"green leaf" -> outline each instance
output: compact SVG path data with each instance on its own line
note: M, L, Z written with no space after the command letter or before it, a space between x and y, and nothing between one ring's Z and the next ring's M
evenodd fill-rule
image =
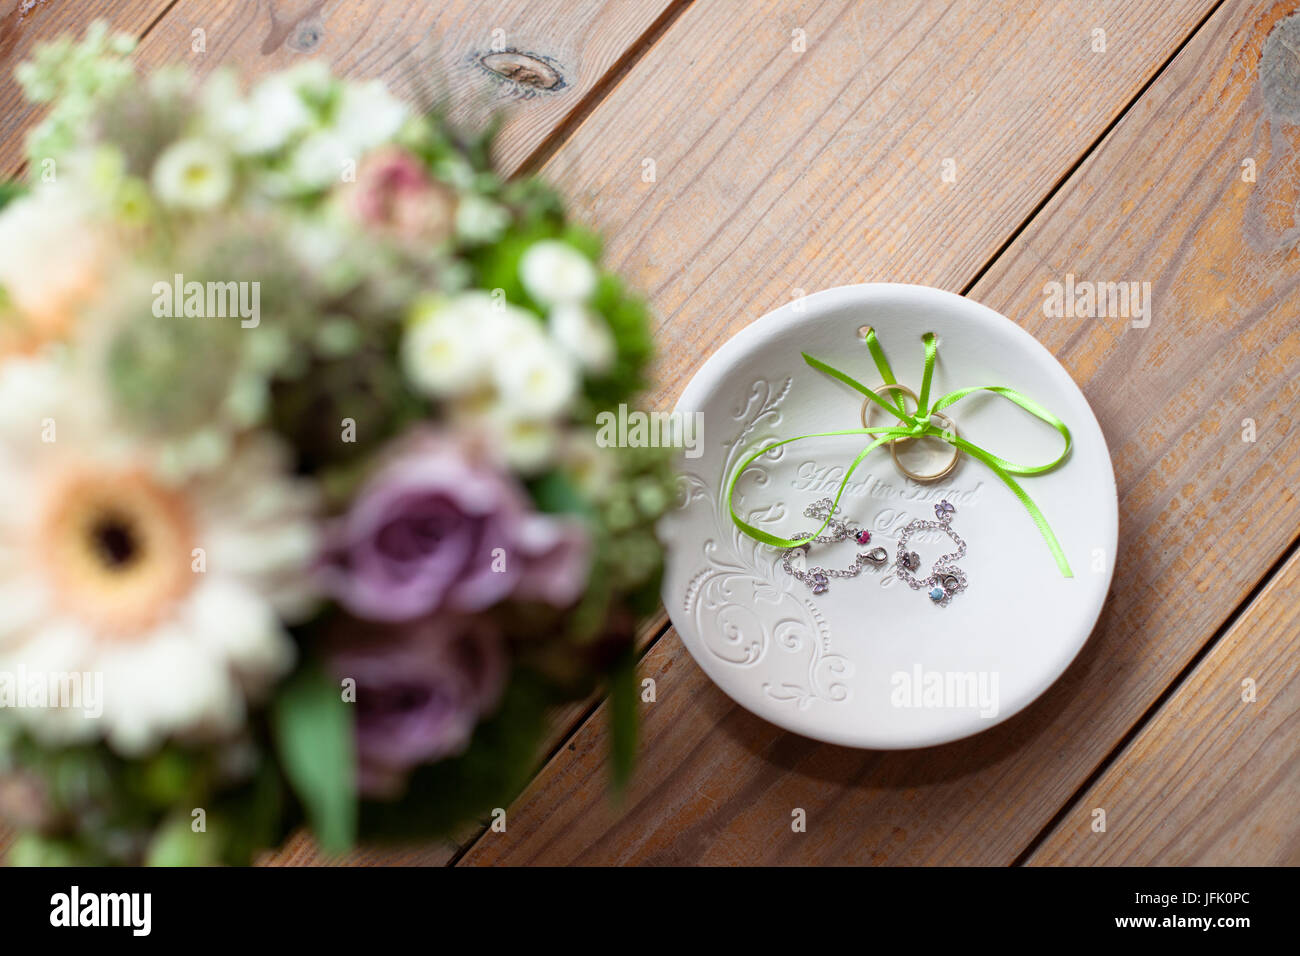
M629 781L635 765L638 743L638 710L639 688L636 675L637 655L635 646L629 646L616 665L610 677L609 715L611 736L611 758L612 780L617 796L621 797Z
M3 209L11 201L25 194L28 190L27 186L19 181L15 180L0 181L0 209Z
M354 843L357 823L356 758L352 719L337 684L315 666L300 671L282 690L272 712L272 726L280 761L290 785L303 805L314 832L323 850L328 853L343 852Z
M568 477L560 471L551 471L530 482L528 487L534 502L541 511L554 514L575 514L589 517L593 514L591 504Z
M180 867L213 865L219 861L225 832L218 819L210 817L206 822L206 831L196 833L193 829L193 818L190 811L178 810L166 818L153 837L145 862L148 866Z

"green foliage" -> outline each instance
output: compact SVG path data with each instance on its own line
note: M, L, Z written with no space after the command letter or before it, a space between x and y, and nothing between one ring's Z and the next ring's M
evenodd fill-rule
M293 790L304 807L317 839L326 852L340 852L351 846L355 838L357 825L356 760L352 716L343 701L337 684L315 666L302 669L280 691L272 707L272 726L281 764Z
M22 196L28 191L28 187L20 181L14 180L0 182L0 211L12 201Z
M653 355L654 348L648 310L643 301L627 293L621 280L614 273L602 272L591 304L607 320L617 348L615 364L607 374L588 382L585 393L596 410L613 410L621 403L628 402L646 387L645 369Z
M621 795L630 779L635 764L638 741L638 712L639 690L636 673L637 653L635 646L629 645L619 659L610 676L609 714L611 745L610 757L612 781L617 793Z

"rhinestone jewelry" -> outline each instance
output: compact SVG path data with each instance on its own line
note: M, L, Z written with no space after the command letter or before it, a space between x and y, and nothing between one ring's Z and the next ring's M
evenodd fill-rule
M947 606L953 595L967 588L967 579L964 571L954 563L966 555L967 547L963 539L952 530L950 523L956 511L955 507L945 499L934 505L937 520L931 521L916 519L906 524L899 538L895 569L898 576L914 590L926 589L932 602L939 606ZM957 545L957 550L940 556L932 566L930 575L923 579L915 577L914 572L919 568L920 560L916 552L908 550L906 546L912 535L920 530L940 530Z
M829 497L811 504L804 513L807 517L824 521L828 519L827 528L830 533L818 536L797 547L787 549L783 552L782 567L785 572L808 585L814 594L823 594L829 589L829 578L852 578L857 576L866 565L879 570L888 564L888 553L882 546L858 553L853 563L847 569L829 569L817 566L802 571L791 566L791 557L800 553L807 555L813 543L832 544L851 539L863 548L871 542L871 531L853 526L833 516L839 511ZM800 538L808 537L812 532L800 532L793 537Z

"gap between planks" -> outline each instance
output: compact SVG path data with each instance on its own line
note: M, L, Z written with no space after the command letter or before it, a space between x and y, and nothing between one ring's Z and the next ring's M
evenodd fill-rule
M554 743L547 750L544 757L537 761L537 767L529 782L561 755L571 740L593 717L607 698L607 694L594 694L584 702L575 704L581 711L566 728L556 735ZM637 666L673 625L662 610L658 615L648 618L646 622L654 622L650 635L637 649ZM463 840L444 866L457 866L460 860L472 850L488 833L489 823L484 822L479 824L472 836Z
M1024 866L1045 841L1059 828L1093 787L1160 713L1167 703L1184 687L1203 661L1213 653L1235 626L1247 616L1266 589L1284 573L1288 562L1300 551L1299 536L1283 552L1204 645L1200 648L1115 745L1099 762L1092 772L1009 865Z
M516 175L523 176L536 174L616 87L671 28L695 0L673 0L635 43L630 46L580 100L578 104L542 141L521 163Z

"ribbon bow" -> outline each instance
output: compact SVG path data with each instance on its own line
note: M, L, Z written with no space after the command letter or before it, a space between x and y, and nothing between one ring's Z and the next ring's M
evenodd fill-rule
M931 332L923 334L925 353L923 376L916 410L908 413L901 395L896 406L848 375L805 353L801 353L807 365L846 384L883 408L903 424L892 426L876 426L803 435L766 444L741 461L733 473L726 490L726 501L732 520L743 533L763 543L784 549L801 546L816 537L826 528L855 469L875 448L895 439L928 436L938 437L982 462L1012 491L1025 508L1043 536L1062 575L1070 579L1073 575L1059 542L1039 508L1012 476L1033 476L1050 472L1064 462L1070 452L1071 438L1068 427L1057 417L1014 389L995 385L958 389L940 397L930 404L930 389L937 352L936 336ZM781 446L806 439L845 436L850 435L878 435L858 454L842 479L827 518L815 532L801 539L781 538L746 522L736 514L732 499L735 486L747 467L761 456ZM989 392L1006 398L1056 429L1064 439L1065 447L1057 458L1043 465L1021 465L1006 460L934 424L930 417L975 392ZM873 328L867 328L864 340L886 385L898 384Z

